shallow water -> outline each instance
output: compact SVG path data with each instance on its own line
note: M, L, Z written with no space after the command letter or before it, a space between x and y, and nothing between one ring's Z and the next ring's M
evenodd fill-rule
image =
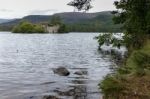
M62 99L101 99L101 94L100 94L97 86L99 82L104 76L110 72L110 68L113 64L109 57L105 57L97 51L98 46L97 42L92 38L99 34L95 33L80 33L58 34L12 34L8 32L1 32L0 35L0 99L42 99L43 96L48 95L56 96ZM56 68L61 66L65 67L72 73L66 77L57 75L53 73L52 68ZM73 73L77 71L81 71L88 72L83 75L77 75Z

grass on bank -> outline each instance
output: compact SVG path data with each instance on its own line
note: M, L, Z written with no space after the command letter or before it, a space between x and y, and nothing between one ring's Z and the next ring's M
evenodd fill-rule
M100 87L103 94L104 92L104 99L150 99L150 40L148 40L144 47L138 50L134 51L133 52L127 60L126 64L123 66L118 68L117 72L115 74L111 74L105 77L103 81L100 83Z

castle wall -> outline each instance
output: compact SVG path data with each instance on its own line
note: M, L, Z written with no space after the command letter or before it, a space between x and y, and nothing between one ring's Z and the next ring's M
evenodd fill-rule
M46 27L46 31L49 33L58 33L59 27L59 25L55 25L57 26L48 26Z
M59 25L51 26L46 25L42 25L46 32L51 33L58 33L58 31L60 27Z

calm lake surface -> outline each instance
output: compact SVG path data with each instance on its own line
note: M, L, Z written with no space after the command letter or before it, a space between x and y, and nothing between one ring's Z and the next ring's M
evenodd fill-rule
M14 34L7 32L0 32L0 99L43 99L44 96L49 95L55 96L62 99L102 99L98 89L98 85L99 81L103 79L103 77L110 72L110 67L114 64L109 57L106 57L97 51L98 46L97 41L92 38L97 36L97 33L80 33L58 34ZM70 75L65 77L66 76L61 76L54 74L52 69L62 66L65 67L70 71ZM87 73L84 75L79 75L73 74L77 71L83 71Z

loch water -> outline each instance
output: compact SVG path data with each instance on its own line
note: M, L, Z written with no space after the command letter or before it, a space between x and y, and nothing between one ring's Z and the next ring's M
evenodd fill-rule
M110 67L114 64L110 57L105 56L97 51L98 45L97 41L93 39L99 33L78 33L56 34L15 34L8 32L0 32L0 99L42 99L47 96L53 96L62 99L101 99L101 94L99 93L98 84L103 78L106 75L110 72ZM57 68L61 66L68 69L71 75L67 76L61 76L53 73L53 68ZM83 75L73 74L76 72L81 72L85 71Z

